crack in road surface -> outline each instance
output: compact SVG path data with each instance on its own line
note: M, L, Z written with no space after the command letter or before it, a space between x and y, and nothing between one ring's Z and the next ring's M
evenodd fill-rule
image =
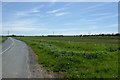
M29 78L30 76L30 71L28 61L29 57L28 59L28 48L26 44L25 43L18 40L12 38L8 38L5 42L4 44L3 42L2 51L2 78Z

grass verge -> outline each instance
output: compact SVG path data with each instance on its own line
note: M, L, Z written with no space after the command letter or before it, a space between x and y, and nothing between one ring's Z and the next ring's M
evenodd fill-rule
M120 48L118 45L118 38L113 36L112 37L108 37L104 36L105 37L17 37L17 39L19 39L25 42L30 46L31 46L33 50L36 54L38 58L38 63L41 64L49 70L51 70L55 72L63 72L65 78L117 78L118 76L118 52L120 49Z
M4 42L7 38L8 37L1 37L0 35L0 43Z

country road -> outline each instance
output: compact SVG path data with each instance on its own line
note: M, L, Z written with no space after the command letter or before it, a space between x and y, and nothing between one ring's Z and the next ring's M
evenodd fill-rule
M2 78L29 78L30 76L30 72L28 60L29 60L28 55L28 48L26 44L20 41L10 37L3 43L2 48L2 53L1 51L2 57Z

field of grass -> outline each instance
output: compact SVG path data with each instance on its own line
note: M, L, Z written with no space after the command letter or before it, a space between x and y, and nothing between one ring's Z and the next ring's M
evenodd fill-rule
M88 37L15 37L25 42L30 46L31 46L33 50L36 54L38 58L38 63L43 65L46 69L56 72L61 72L63 73L65 78L117 78L118 76L118 52L120 49L120 48L118 45L118 37L116 36L92 36Z
M7 38L5 37L1 37L0 35L0 43L4 42Z
M2 37L0 37L0 44L2 41Z

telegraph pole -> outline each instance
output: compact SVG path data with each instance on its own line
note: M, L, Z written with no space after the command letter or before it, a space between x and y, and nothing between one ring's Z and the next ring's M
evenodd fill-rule
M9 29L8 31L8 37L9 35Z
M54 36L54 31L53 34Z

